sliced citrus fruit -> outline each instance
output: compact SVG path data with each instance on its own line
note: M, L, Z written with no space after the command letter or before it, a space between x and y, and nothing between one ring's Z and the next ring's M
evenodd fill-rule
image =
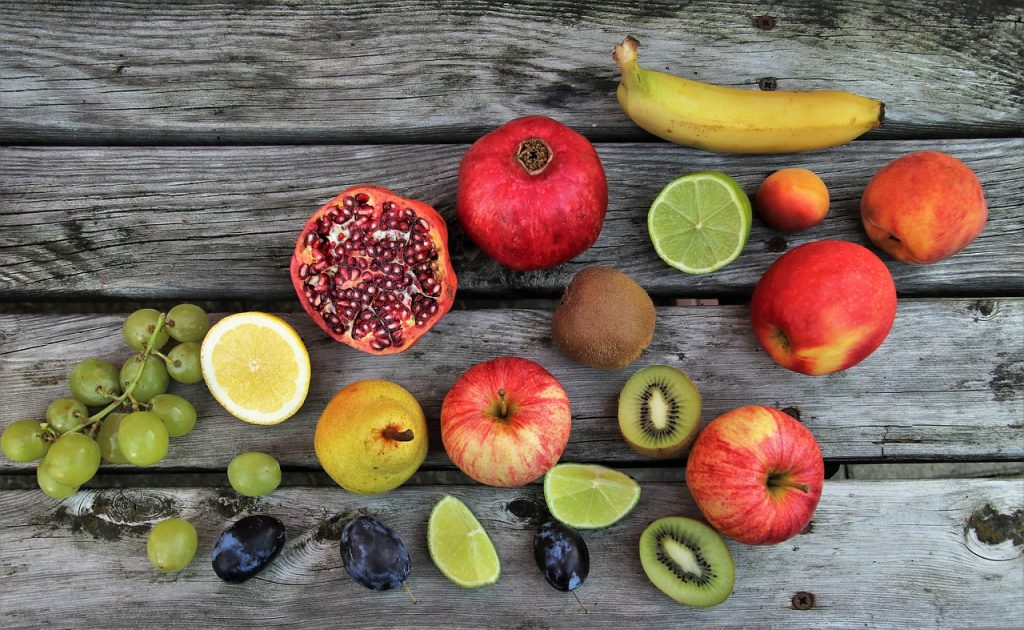
M310 379L310 364L307 351L301 339L291 326L276 316L258 312L246 312L227 316L211 327L203 341L200 354L203 377L211 394L229 413L242 420L255 424L269 425L280 423L295 414L302 405L307 395Z
M427 536L429 553L434 563L443 574L458 585L467 588L475 588L497 583L501 573L500 562L493 544L482 526L465 504L454 496L446 495L433 507L428 521Z
M544 479L544 494L548 509L554 518L577 529L596 529L610 526L631 512L639 500L641 489L639 484L628 475L600 465L566 463L557 465L547 472Z
M747 242L752 224L752 211L748 196L734 179L716 170L683 175L666 185L653 202L648 215L648 227L651 240L658 255L668 264L689 274L702 274L721 269L737 258Z

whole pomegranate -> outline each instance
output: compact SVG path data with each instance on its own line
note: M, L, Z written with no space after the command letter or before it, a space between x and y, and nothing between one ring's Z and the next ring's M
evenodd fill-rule
M513 120L477 140L467 152L460 165L456 205L458 218L470 239L500 264L517 271L545 269L564 263L590 247L599 237L608 204L607 182L602 164L592 145L584 136L545 116L529 116Z
M408 349L451 308L457 288L457 279L451 264L448 250L446 225L442 217L428 204L399 196L381 187L361 185L347 189L323 206L308 220L299 237L291 260L290 271L293 285L305 310L322 329L335 339L371 354L392 354Z

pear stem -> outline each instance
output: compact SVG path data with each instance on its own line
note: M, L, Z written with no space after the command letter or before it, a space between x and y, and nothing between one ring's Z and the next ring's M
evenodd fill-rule
M403 442L408 442L414 440L414 434L411 428L401 431L392 426L390 426L383 430L383 437L396 441Z
M499 403L499 417L504 420L508 414L508 406L507 401L505 397L506 393L504 389L498 389Z

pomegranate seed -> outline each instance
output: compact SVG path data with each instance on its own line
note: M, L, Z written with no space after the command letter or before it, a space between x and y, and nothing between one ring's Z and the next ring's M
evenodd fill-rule
M390 339L380 339L378 338L371 342L370 346L376 350L382 350L392 345Z
M343 201L345 207L347 208L351 208L354 204L355 202L352 196L346 196Z
M370 199L368 194L364 193L358 193L355 197L355 202L362 204L366 204Z
M300 278L304 279L308 277L310 273L310 265L303 263L298 270L298 274Z
M304 240L304 246L309 247L314 245L319 239L318 235L314 232L310 232L305 235Z

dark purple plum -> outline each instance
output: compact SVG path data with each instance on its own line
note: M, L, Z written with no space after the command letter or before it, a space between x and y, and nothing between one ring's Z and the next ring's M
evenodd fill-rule
M234 583L243 582L260 572L276 557L283 547L286 539L285 526L277 519L267 515L253 515L241 519L230 526L221 534L214 546L211 556L214 572L223 580Z
M378 591L389 590L403 585L411 571L411 561L407 547L395 531L378 519L368 516L361 516L352 520L343 530L340 540L341 557L346 570L354 580L366 587Z
M538 566L551 586L562 591L572 591L581 586L588 576L590 565L588 548L582 537L574 529L556 521L548 521L541 526L534 537L534 556Z

